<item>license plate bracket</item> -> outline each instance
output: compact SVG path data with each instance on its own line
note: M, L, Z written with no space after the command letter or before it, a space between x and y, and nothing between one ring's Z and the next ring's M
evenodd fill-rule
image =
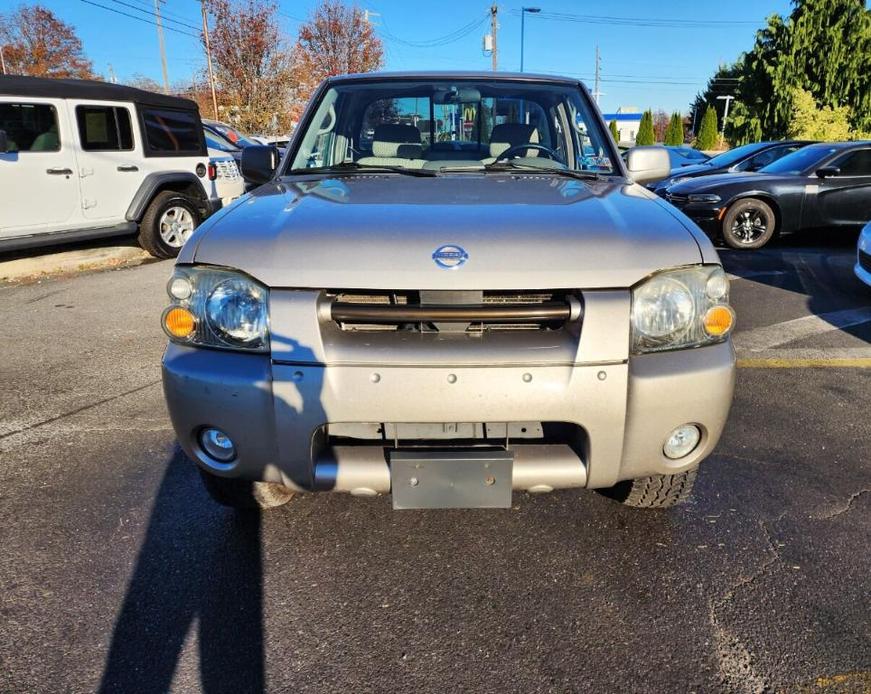
M472 508L510 508L512 487L513 455L510 451L501 450L469 451L393 451L389 454L393 509Z

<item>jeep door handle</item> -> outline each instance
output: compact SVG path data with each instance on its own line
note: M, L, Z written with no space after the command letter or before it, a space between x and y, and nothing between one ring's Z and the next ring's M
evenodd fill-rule
M137 165L120 165L116 167L118 172L136 172L139 170Z
M73 174L72 170L68 168L50 168L46 170L46 174L53 175L64 175L68 176Z

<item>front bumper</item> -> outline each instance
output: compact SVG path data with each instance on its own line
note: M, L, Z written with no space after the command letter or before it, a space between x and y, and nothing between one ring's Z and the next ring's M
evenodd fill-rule
M302 364L274 363L270 356L210 350L170 344L163 359L163 382L170 415L181 445L188 455L214 474L281 483L299 490L332 489L384 491L385 458L394 444L382 440L365 446L333 449L322 431L325 424L375 423L561 422L575 425L586 434L574 449L583 474L565 476L565 465L540 485L534 480L515 488L574 486L608 487L623 479L679 472L696 467L714 448L722 432L733 397L735 358L731 342L701 348L631 357L628 361L583 365L498 366ZM198 433L206 426L220 428L233 438L239 455L231 465L214 465L197 444ZM695 422L703 432L698 448L685 458L674 462L662 454L662 443L675 426ZM547 466L546 450L511 440L507 446L528 462L525 474ZM367 470L380 478L370 484L346 479ZM326 486L320 478L321 460L332 473ZM343 459L348 460L347 475L343 478ZM554 453L564 457L565 446Z

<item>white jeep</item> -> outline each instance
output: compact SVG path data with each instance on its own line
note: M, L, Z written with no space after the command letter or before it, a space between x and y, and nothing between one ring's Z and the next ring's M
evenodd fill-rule
M139 232L139 243L154 256L173 258L203 219L244 192L244 183L231 156L216 151L212 157L207 149L197 105L193 101L102 82L10 76L0 78L0 251Z

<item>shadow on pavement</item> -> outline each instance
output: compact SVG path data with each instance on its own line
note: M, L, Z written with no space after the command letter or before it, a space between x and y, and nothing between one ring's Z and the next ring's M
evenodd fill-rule
M834 230L828 233L824 230L791 234L762 249L754 251L739 251L723 248L718 249L727 271L740 276L749 281L800 294L806 297L808 311L832 324L838 330L871 343L871 289L862 283L853 272L858 231Z
M113 632L112 640L99 692L168 692L186 640L194 624L198 624L198 643L202 691L208 692L256 692L264 689L264 643L262 617L261 521L259 512L235 512L212 503L203 504L200 481L193 463L176 447L158 491L141 551Z

